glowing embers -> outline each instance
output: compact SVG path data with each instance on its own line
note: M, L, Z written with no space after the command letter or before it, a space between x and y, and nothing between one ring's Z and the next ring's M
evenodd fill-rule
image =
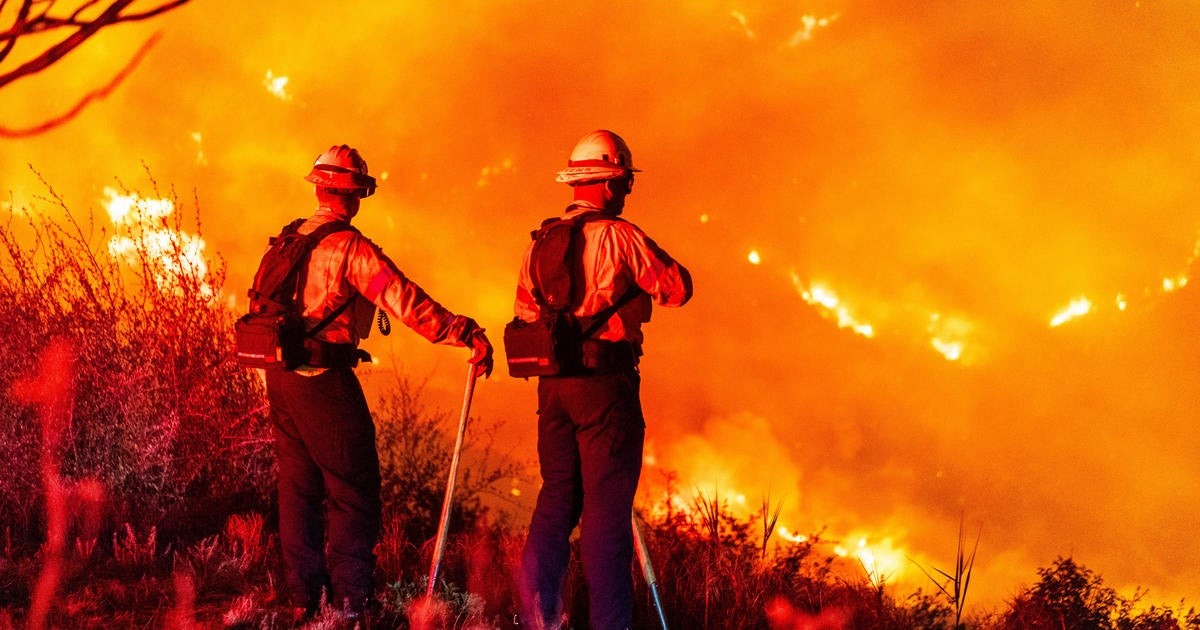
M840 14L835 13L827 16L819 16L811 14L802 15L800 26L787 41L786 46L794 48L812 40L816 31L829 27L833 23L838 20ZM730 15L740 28L747 39L757 39L758 35L750 25L750 21L746 14L736 9L730 11Z
M1162 288L1163 292L1168 293L1173 292L1188 285L1188 278L1182 275L1171 278L1164 278L1162 281Z
M1190 278L1200 260L1200 240L1197 240L1185 266L1186 272L1163 277L1158 283L1146 286L1139 292L1135 292L1131 295L1123 292L1118 294L1113 298L1112 305L1119 312L1125 312L1130 308L1155 297L1171 294L1187 287L1192 282ZM1068 322L1093 313L1100 309L1104 303L1095 304L1085 296L1072 301L1065 309L1055 314L1049 322L1050 327L1058 327Z
M967 349L967 341L974 328L972 323L962 317L944 316L939 313L931 313L927 329L931 337L931 346L948 361L957 361L968 362Z
M1058 327L1068 322L1092 313L1099 307L1086 297L1081 297L1074 300L1065 308L1054 315L1048 324L1052 327ZM1183 274L1174 276L1164 277L1158 287L1146 287L1143 292L1143 299L1156 295L1167 295L1178 291L1189 285L1189 277ZM1130 298L1124 293L1119 293L1113 299L1112 305L1119 311L1123 312L1127 311L1131 305Z
M493 165L485 166L481 168L479 177L476 182L476 188L482 188L488 186L492 178L498 177L507 174L514 174L516 170L513 160L510 158L504 158L499 165Z
M810 283L806 288L798 275L792 274L793 283L804 301L811 305L816 306L823 315L835 321L839 328L848 328L857 334L869 338L874 337L875 331L872 325L858 319L830 288L818 283Z
M203 149L203 137L201 133L197 131L198 132L192 132L191 137L192 140L195 144L197 149L196 164L200 166L207 166L208 162Z
M1052 327L1057 327L1069 321L1086 315L1092 311L1093 304L1087 297L1081 297L1070 302L1068 306L1056 314L1050 321L1049 325Z
M105 187L102 204L117 232L108 242L108 251L113 257L122 259L136 268L140 267L152 276L156 286L162 291L198 291L203 298L216 297L207 279L208 269L204 256L206 244L202 238L179 230L178 221L168 221L176 207L170 199L143 198L135 193L123 194L112 187Z
M729 13L739 24L747 38L752 39L756 37L755 32L749 27L748 20L745 14L736 10L734 10Z
M788 45L792 47L796 47L812 39L816 30L826 28L840 17L836 13L826 17L820 17L808 14L802 16L802 28L796 31L793 35Z
M267 91L277 98L283 101L291 101L293 97L287 88L289 81L288 76L276 76L271 69L267 69L263 84Z

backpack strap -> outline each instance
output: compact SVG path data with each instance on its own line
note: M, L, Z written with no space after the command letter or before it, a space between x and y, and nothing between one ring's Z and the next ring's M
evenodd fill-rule
M306 332L306 337L314 337L319 331L323 329L335 320L340 315L347 310L354 300L354 296L351 296L350 298Z
M303 312L303 296L307 281L307 271L312 251L329 235L343 231L352 231L356 233L359 231L348 223L339 220L325 223L306 235L305 252L297 261L297 276L295 294L295 303L299 312ZM306 332L306 337L313 337L331 323L353 303L353 295L341 305ZM295 225L297 230L303 220L289 224L288 228Z
M635 283L614 303L592 316L591 324L581 332L581 340L587 340L603 326L623 306L637 297L642 291Z
M305 258L302 256L296 260L274 284L269 284L268 278L272 277L267 272L267 267L261 263L248 293L251 302L262 299L280 306L284 306L294 293L294 289L289 289L292 278L298 271ZM296 235L300 226L305 222L305 218L299 218L283 227L278 235L270 237L268 243L269 248L273 248L282 240L288 237Z
M567 279L571 278L582 264L579 254L579 243L582 225L589 221L602 218L602 213L595 211L588 211L570 218L554 217L544 220L538 230L530 232L535 244L529 260L529 272L533 287L532 294L541 309L556 312L563 312L568 310L577 302L578 294L581 289L570 282L570 295L562 296L554 293L564 287L550 287L548 298L547 289L548 278L555 273L561 273L561 265L567 265ZM558 228L565 223L569 226L569 238L564 242L545 239L548 232Z
M572 286L572 294L565 305L558 308L553 307L548 304L542 292L542 275L538 260L540 256L553 256L555 260L561 260L570 267L582 264L578 243L583 224L589 221L604 218L603 212L595 211L588 211L570 218L554 217L544 221L539 229L531 233L531 237L536 241L549 229L561 222L570 222L571 236L564 250L560 253L556 251L545 252L538 250L536 246L530 261L530 276L534 286L532 293L540 308L560 313L568 310L577 302L575 294L579 291L579 287ZM618 299L611 305L591 316L589 326L580 334L580 340L588 339L607 323L618 310L643 292L635 283ZM569 269L567 273L573 273L576 269Z

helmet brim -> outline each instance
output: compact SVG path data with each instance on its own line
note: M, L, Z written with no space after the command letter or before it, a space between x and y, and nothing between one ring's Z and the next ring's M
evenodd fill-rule
M556 178L556 183L579 184L605 181L615 179L634 172L642 172L641 169L603 166L572 166L558 172Z
M352 190L371 189L376 188L376 182L374 177L353 172L331 170L315 166L310 173L304 177L305 180L318 186L328 188Z

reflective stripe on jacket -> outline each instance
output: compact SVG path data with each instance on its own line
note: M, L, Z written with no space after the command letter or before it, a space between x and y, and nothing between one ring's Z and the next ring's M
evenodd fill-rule
M634 224L614 216L587 221L582 226L584 242L582 257L584 296L582 302L573 312L577 317L586 317L601 311L622 297L630 286L637 285L644 293L620 308L592 338L610 341L630 341L640 346L643 340L641 324L649 321L653 303L673 308L684 304L692 297L692 282L689 272L662 249ZM515 307L515 315L524 321L535 321L540 315L540 309L532 294L533 286L529 268L532 241L520 269ZM576 202L563 217L567 218L599 209L589 204Z
M320 340L333 343L356 343L369 335L376 306L432 342L463 347L471 319L451 313L431 298L414 282L406 278L376 244L355 231L343 231L330 234L312 251L304 294L304 319L307 327L313 326L351 298L356 302L315 336ZM299 227L300 233L310 233L322 224L340 218L323 208Z

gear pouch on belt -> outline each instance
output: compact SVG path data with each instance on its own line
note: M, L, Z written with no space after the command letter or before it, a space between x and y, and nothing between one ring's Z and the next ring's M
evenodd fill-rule
M286 312L275 314L246 314L235 323L235 349L237 361L241 366L251 368L265 368L282 367L286 370L292 370L304 363L307 353L304 347L305 330L303 320L296 313Z
M537 376L553 376L577 371L579 364L579 328L575 319L568 315L556 314L527 323L516 317L506 325L503 337L509 372L512 377L526 378Z

